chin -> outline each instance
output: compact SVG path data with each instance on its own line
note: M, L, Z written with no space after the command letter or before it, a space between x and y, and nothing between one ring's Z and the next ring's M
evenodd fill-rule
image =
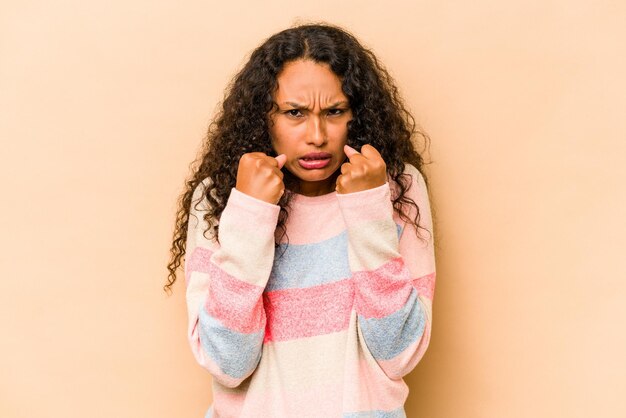
M309 173L304 173L302 176L298 175L296 176L302 180L312 182L318 181L322 181L326 180L331 177L332 173L330 172L325 172L313 173L307 172Z

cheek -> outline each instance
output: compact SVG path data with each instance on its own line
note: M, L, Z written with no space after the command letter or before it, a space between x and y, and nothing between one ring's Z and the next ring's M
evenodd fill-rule
M342 123L329 124L328 129L329 136L336 140L344 140L347 138L348 130L347 124L344 122L340 122Z
M290 126L287 124L277 124L269 131L274 149L278 151L279 150L284 153L289 153L290 150L294 149L306 133L306 130L301 127L303 126Z
M285 136L284 129L277 123L269 128L269 133L272 146L277 152L283 150L285 141Z

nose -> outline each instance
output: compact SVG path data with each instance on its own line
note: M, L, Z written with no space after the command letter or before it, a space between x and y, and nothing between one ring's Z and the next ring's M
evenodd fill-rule
M325 125L323 121L319 115L314 115L309 118L307 130L307 143L319 146L323 145L327 141Z

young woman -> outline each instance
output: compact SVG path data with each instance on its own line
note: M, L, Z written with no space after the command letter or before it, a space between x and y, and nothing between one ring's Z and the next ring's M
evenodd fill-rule
M200 161L180 201L166 291L174 282L183 254L189 322L188 336L195 359L213 375L213 403L206 416L257 418L405 417L404 404L409 392L403 378L418 364L429 344L435 272L432 226L426 180L421 171L423 160L411 140L425 135L415 129L414 119L404 107L392 80L375 56L346 31L333 25L313 24L294 27L275 34L258 47L234 79L223 102L223 108L210 127Z

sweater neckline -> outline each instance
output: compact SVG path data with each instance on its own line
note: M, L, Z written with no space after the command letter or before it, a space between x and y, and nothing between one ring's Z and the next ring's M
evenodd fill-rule
M336 199L337 192L335 191L329 193L321 195L315 196L308 196L298 193L292 192L293 197L292 198L292 202L296 204L305 205L311 205L316 204L327 203Z

